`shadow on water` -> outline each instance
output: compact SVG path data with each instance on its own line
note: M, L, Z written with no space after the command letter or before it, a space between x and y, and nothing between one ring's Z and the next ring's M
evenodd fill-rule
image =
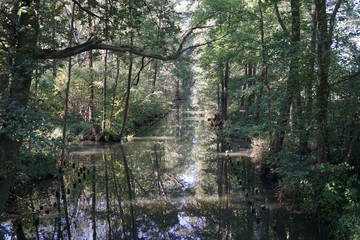
M7 214L1 218L0 238L11 239L15 236L19 239L326 239L318 231L316 225L298 215L290 215L286 204L276 201L273 192L264 185L249 158L242 153L236 154L238 144L231 144L233 152L228 155L224 152L230 148L230 144L219 140L215 133L205 122L203 111L183 106L173 112L164 120L133 140L122 145L116 144L105 145L83 144L68 150L64 175L55 180L41 183L18 190L16 199L7 209Z

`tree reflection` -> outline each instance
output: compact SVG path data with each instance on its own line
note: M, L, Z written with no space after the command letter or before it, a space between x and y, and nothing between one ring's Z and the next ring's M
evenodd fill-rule
M128 194L130 210L131 222L131 229L130 233L131 233L130 237L134 239L138 238L137 237L137 233L134 209L133 202L133 194L132 185L129 168L125 153L122 145L119 146L122 160L124 165L124 169L125 173L126 181L128 189Z
M229 150L229 140L217 136L215 131L204 124L197 114L180 108L177 114L168 116L170 120L176 118L177 124L167 125L163 129L162 124L151 131L151 139L128 142L124 144L81 146L69 150L67 156L69 164L65 166L63 174L56 180L33 186L22 193L21 222L24 235L31 239L183 239L280 239L287 235L306 239L305 230L301 235L297 230L301 223L289 222L289 215L270 207L270 194L262 186L256 170L248 158L233 156L226 156L225 151ZM14 233L19 227L10 220L10 224L1 224ZM263 211L261 206L267 204Z

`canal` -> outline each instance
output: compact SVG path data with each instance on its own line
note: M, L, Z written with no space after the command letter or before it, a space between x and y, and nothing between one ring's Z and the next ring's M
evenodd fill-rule
M66 158L66 168L62 177L26 187L17 193L17 200L9 207L8 216L2 217L0 230L4 239L24 238L29 239L323 239L316 224L298 214L290 214L291 205L278 201L274 196L274 192L260 177L260 173L251 161L249 156L248 143L235 140L224 142L217 130L211 127L205 116L204 111L197 104L184 102L179 104L161 121L122 144L105 144L84 142L69 148Z

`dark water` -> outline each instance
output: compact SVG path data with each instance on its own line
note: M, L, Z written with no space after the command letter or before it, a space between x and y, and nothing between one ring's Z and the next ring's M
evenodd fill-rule
M23 233L29 239L325 239L319 235L317 225L297 215L290 215L287 210L288 206L275 200L272 191L267 189L261 181L258 173L251 163L248 157L233 154L229 157L225 156L224 151L229 149L235 151L244 146L237 142L225 143L221 141L207 122L201 109L184 106L170 113L168 117L148 131L121 145L82 144L69 149L64 176L58 179L31 186L19 192L18 198L8 209L8 215L2 217L0 230L4 239L14 239L16 232L19 239Z

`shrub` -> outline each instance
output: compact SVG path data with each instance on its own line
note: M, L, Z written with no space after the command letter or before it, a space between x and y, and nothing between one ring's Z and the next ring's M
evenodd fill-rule
M331 233L339 239L359 239L360 235L360 192L359 194L360 184L356 176L351 176L351 169L350 165L346 163L338 164L331 164L327 163L321 164L317 164L310 158L302 158L296 154L287 152L281 152L277 161L275 172L279 175L280 179L278 189L278 196L281 197L291 198L304 213L318 218L320 222L327 225L329 224L334 227Z
M54 156L50 154L46 154L42 152L27 152L22 154L22 158L20 170L20 175L23 179L21 180L38 180L55 177L57 174L58 170L56 166L56 160Z

